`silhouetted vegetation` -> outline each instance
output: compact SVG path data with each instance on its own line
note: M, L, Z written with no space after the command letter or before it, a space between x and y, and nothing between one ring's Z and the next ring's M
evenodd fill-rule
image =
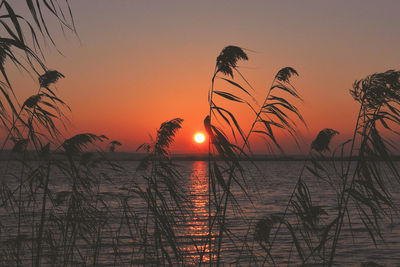
M194 202L184 185L186 179L177 163L171 160L170 147L178 130L182 127L183 119L177 118L162 123L155 136L137 149L146 153L133 172L106 157L99 144L104 144L109 152L115 152L122 144L103 135L84 133L66 137L64 129L68 127L68 105L59 98L54 87L56 82L65 77L62 73L46 68L41 48L46 43L56 45L46 22L46 13L58 21L62 29L76 34L73 18L67 1L47 0L25 0L29 13L27 19L19 15L8 1L2 0L0 4L2 35L0 39L0 68L3 79L0 83L0 116L3 133L2 154L10 157L2 166L0 194L0 266L73 266L77 265L150 266L222 265L227 264L260 266L264 265L333 266L342 242L344 228L349 229L353 237L361 233L351 227L359 221L374 245L383 238L382 225L391 220L396 209L391 190L392 184L400 182L400 175L392 154L397 145L386 136L399 134L400 114L400 72L391 70L370 75L354 83L350 93L360 105L352 137L334 149L330 147L331 139L339 133L335 130L327 128L319 132L312 144L283 210L274 214L258 210L257 217L248 214L248 207L242 207L243 200L254 209L252 185L256 184L252 172L262 176L265 169L259 168L252 152L250 138L254 135L263 136L269 151L284 153L277 133L288 135L295 144L300 145L298 126L306 124L298 107L302 100L292 81L299 74L293 67L284 67L277 72L266 92L262 105L255 99L253 86L239 70L238 64L249 59L245 49L235 46L227 46L217 56L209 94L209 111L203 122L209 138L206 174L206 229L197 236L186 232L196 216L193 210ZM10 62L37 78L37 89L25 100L17 99L6 72ZM331 207L315 200L312 182L330 189L336 205ZM232 110L232 105L245 105L254 115L254 121L244 129ZM248 230L244 233L233 230L229 221L233 218ZM124 177L125 184L116 184L115 179ZM370 261L361 266L373 266ZM117 190L107 190L110 185Z

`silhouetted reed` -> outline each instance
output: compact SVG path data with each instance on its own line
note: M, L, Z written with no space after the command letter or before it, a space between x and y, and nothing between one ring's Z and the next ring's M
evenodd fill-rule
M231 235L226 226L227 207L232 203L239 213L243 214L231 190L231 186L234 182L251 200L247 193L247 182L245 176L245 171L241 165L240 160L247 157L245 151L246 147L251 153L249 142L250 134L255 133L263 134L268 142L274 144L277 148L281 148L274 134L276 128L287 132L297 141L295 132L296 124L292 115L304 122L297 108L286 99L278 96L280 91L288 93L295 98L300 99L295 89L290 83L289 78L297 73L293 68L287 67L280 70L276 75L269 89L263 104L257 112L250 102L239 97L230 92L215 90L215 78L220 78L239 89L254 100L249 91L236 82L216 75L220 73L233 77L233 71L238 72L237 67L238 59L247 60L248 58L242 48L229 46L222 50L218 57L209 94L210 108L210 113L204 121L205 128L209 136L209 231L208 250L210 254L210 264L213 264L214 257L212 253L216 246L215 265L219 265L221 261L222 240L224 235L231 239ZM232 113L226 108L216 104L213 95L219 96L234 102L247 104L254 113L256 117L246 136ZM234 143L230 141L228 136L223 129L213 124L213 119L224 121L235 141ZM213 231L215 223L218 228L218 236L213 239ZM224 159L222 163L216 161L216 157ZM244 76L240 73L241 78L248 84ZM238 141L236 136L240 136L242 145ZM210 207L213 202L215 207ZM244 223L247 223L244 215Z
M330 160L326 153L330 151L329 146L330 139L338 132L329 128L321 131L311 145L310 154L301 171L298 180L288 203L284 216L279 216L279 223L288 226L291 217L295 219L297 227L286 227L292 236L299 261L302 265L308 264L333 265L343 228L346 224L353 236L358 235L352 228L357 214L373 243L377 246L377 238L383 239L381 224L386 220L391 220L391 214L394 210L394 204L391 196L390 184L394 181L399 181L399 173L394 163L392 154L395 144L390 142L386 137L388 133L399 134L396 130L400 121L398 110L399 73L394 71L374 74L354 83L351 95L361 104L354 131L353 138L345 142L333 151ZM330 187L337 198L338 207L330 207L333 212L328 213L326 207L315 205L311 199L311 194L303 177L305 170L320 183L324 183ZM273 261L272 245L266 249L268 258ZM283 231L278 227L272 242L276 239L278 231ZM292 257L292 261L296 263L296 259ZM328 170L333 170L333 174Z
M63 29L76 33L68 2L52 0L24 1L29 11L27 19L19 15L10 1L3 0L0 4L4 37L0 37L0 69L3 79L0 83L0 118L5 134L1 152L7 156L0 186L0 210L6 219L0 222L0 266L73 266L77 265L152 266L223 265L227 264L268 265L315 265L334 266L344 227L349 228L353 236L358 234L352 230L353 221L359 219L375 245L383 237L381 223L390 219L395 207L391 194L391 176L400 183L400 174L392 158L396 144L390 141L388 134L398 135L400 94L400 72L391 70L383 73L376 73L354 83L350 93L360 105L353 137L334 149L330 149L331 140L338 132L329 128L323 129L311 144L309 153L283 211L276 214L266 214L260 210L256 218L241 207L240 193L251 206L254 197L251 193L250 166L262 172L252 160L251 137L256 134L264 137L268 151L285 153L276 134L286 134L299 146L298 126L305 123L296 103L302 100L291 79L299 74L293 67L283 67L274 76L261 106L252 94L254 89L244 74L239 71L239 63L249 59L245 49L235 46L227 46L217 56L209 94L209 112L203 122L209 138L207 180L207 233L199 239L189 235L183 230L193 216L188 192L184 186L184 179L179 166L171 160L170 147L184 120L177 118L162 123L154 138L138 147L145 155L133 173L110 160L101 145L112 153L123 144L116 140L110 141L106 136L89 133L82 133L66 137L69 107L57 94L54 84L65 75L55 70L49 70L44 63L41 47L48 42L55 44L46 22L47 13L55 18ZM17 99L7 75L7 61L37 77L37 89L24 101ZM309 184L314 180L329 187L338 206L330 207L317 201ZM245 105L254 115L254 120L247 130L240 125L231 107L220 104L222 99L231 104ZM246 233L236 233L229 227L232 216L248 227ZM291 247L284 260L277 258L279 249L285 246ZM228 242L235 250L236 255L229 259L225 254ZM127 182L121 185L113 180L123 176ZM108 185L119 188L112 192L105 190Z

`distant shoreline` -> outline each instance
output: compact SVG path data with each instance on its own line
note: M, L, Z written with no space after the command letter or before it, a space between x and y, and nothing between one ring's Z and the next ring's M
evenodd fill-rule
M308 158L304 155L269 155L257 154L248 158L244 158L239 161L303 161ZM144 153L120 152L100 152L106 159L112 161L139 161L145 158L148 155ZM204 154L199 155L191 154L171 154L171 160L176 161L208 161L208 155ZM18 160L22 159L22 153L14 153L10 151L4 151L0 153L0 161ZM34 152L26 152L25 156L25 160L38 160ZM59 152L53 154L54 160L60 159L60 160L64 159L63 155ZM395 161L400 161L400 155L396 155L391 158ZM324 159L318 159L323 161L331 160L331 157L328 157ZM355 156L350 159L353 161L357 159ZM334 160L341 160L337 156ZM344 157L345 160L349 160L349 157ZM95 152L86 152L89 153L97 153ZM217 160L223 160L218 158L217 158Z

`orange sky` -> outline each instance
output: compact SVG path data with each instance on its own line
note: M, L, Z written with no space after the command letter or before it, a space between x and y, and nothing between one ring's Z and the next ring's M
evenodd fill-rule
M225 45L235 45L252 50L248 52L249 60L241 70L255 87L257 100L261 103L275 74L281 67L292 66L301 75L292 81L304 99L301 111L310 129L301 128L306 147L319 130L328 126L342 133L337 141L349 139L355 119L357 106L348 92L354 80L375 72L380 72L390 69L399 69L400 55L400 18L397 14L400 7L400 1L181 1L71 0L71 4L81 43L72 35L56 34L58 47L63 52L64 57L49 47L46 51L49 69L57 69L67 77L57 84L59 94L72 108L70 134L89 132L105 135L123 143L122 151L134 151L138 145L148 140L148 134L154 135L161 122L177 117L184 118L183 128L177 137L174 151L193 153L205 151L206 146L193 143L193 133L203 129L203 120L208 112L207 94L217 55ZM14 72L12 78L19 96L26 98L37 90L29 76ZM253 116L242 107L232 107L245 130L249 128ZM287 145L288 153L299 153L293 145ZM257 145L257 152L265 152L263 146ZM260 144L260 139L255 137L253 144Z

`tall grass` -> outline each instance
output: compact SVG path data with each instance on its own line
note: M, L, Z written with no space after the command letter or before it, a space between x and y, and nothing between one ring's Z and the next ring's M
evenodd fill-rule
M291 194L287 196L287 205L280 213L252 215L241 205L244 201L251 204L256 197L252 192L251 170L256 170L260 176L263 171L252 159L252 135L263 136L268 151L285 153L277 136L286 135L301 147L298 131L300 125L306 124L297 105L302 100L291 79L299 74L293 67L284 67L278 71L265 91L266 96L262 102L254 98L254 88L238 66L249 59L247 50L234 46L227 46L217 55L209 93L209 111L204 121L204 126L209 136L207 170L207 234L199 238L189 234L185 229L192 221L194 216L189 191L184 187L186 177L181 173L182 168L171 159L170 147L184 120L177 118L162 123L154 138L137 148L146 154L133 172L111 161L101 147L106 147L112 153L122 144L103 135L88 133L67 136L69 106L56 94L55 83L65 75L45 66L42 46L48 43L56 45L47 23L49 15L58 21L62 29L76 34L73 18L67 0L25 1L29 18L19 15L11 1L2 0L0 4L2 35L0 39L0 70L2 74L0 108L0 118L4 134L1 154L5 158L0 189L0 266L58 266L93 265L133 266L242 265L300 265L315 264L325 266L335 265L338 249L341 245L344 229L350 229L353 236L358 234L351 228L359 219L375 245L383 237L381 224L390 219L395 207L390 187L394 179L400 181L399 172L392 158L396 145L388 136L397 135L400 121L399 100L400 72L392 70L374 74L354 83L350 93L360 105L352 138L330 151L330 141L338 132L328 128L321 131L314 140ZM17 99L7 73L7 66L10 62L37 78L37 86L30 97L24 100ZM326 185L334 192L336 206L328 207L317 201L309 184L313 182ZM243 127L232 110L234 104L245 105L254 116L252 123ZM237 233L232 227L232 217L248 230L244 233ZM279 260L281 248L288 245L291 250ZM121 178L126 184L116 184L115 180ZM289 235L290 241L284 240Z
M390 135L398 135L399 118L398 105L399 75L397 71L390 70L383 73L372 74L361 80L355 82L350 92L360 106L355 125L353 137L342 144L329 155L329 143L331 139L337 132L331 129L325 129L320 132L312 144L309 156L302 169L283 216L270 216L258 222L256 229L256 236L261 243L266 242L270 245L266 250L269 258L273 260L271 250L281 225L285 225L287 230L293 239L293 244L296 248L298 263L304 264L316 264L331 266L335 264L336 251L340 245L344 227L348 228L354 239L360 230L353 230L353 225L360 221L374 244L378 246L378 239L385 240L382 231L382 224L392 221L392 215L396 210L391 194L393 183L399 183L399 173L392 153L396 151L396 144L389 139ZM324 207L312 201L310 191L303 176L305 172L319 183L327 185L335 193L337 206L331 207ZM276 224L280 225L274 235L272 244L269 244L271 228ZM292 226L294 220L296 227ZM287 217L286 211L290 213Z
M262 134L272 150L272 145L282 151L281 147L275 136L276 129L286 132L297 142L295 117L305 123L296 106L289 102L289 98L280 96L283 91L296 99L301 99L290 81L290 77L297 74L296 70L290 67L283 68L276 74L268 91L265 99L258 111L250 101L255 99L250 92L251 86L243 75L238 71L237 64L239 60L248 60L247 55L242 48L230 46L223 49L217 59L215 70L211 82L211 89L209 93L210 111L204 122L209 137L209 233L208 250L210 254L210 264L220 265L222 245L225 234L230 240L232 236L226 223L228 205L233 204L232 208L243 215L244 223L248 222L231 190L232 184L238 186L251 202L251 198L247 192L247 181L245 171L241 164L240 160L247 157L246 149L251 153L249 138L252 133ZM215 97L221 97L237 103L246 104L255 115L255 119L246 135L242 129L235 117L228 109L217 104ZM215 81L217 77L245 93L251 100L245 100L230 92L215 90ZM250 88L248 89L233 80L218 76L218 74L234 77L233 72L238 73L241 78ZM227 133L213 121L223 121L227 127L234 141L230 141ZM216 223L218 236L214 237L213 231ZM222 162L216 160L222 158ZM242 246L247 247L246 243Z

